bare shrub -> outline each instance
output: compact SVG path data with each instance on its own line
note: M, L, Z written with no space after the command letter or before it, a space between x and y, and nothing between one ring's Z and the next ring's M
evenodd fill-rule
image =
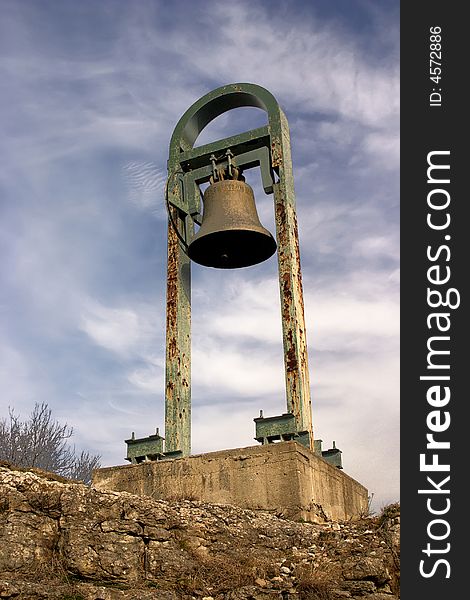
M237 552L233 555L226 555L222 558L214 556L197 557L194 566L188 571L181 574L177 581L177 592L188 594L197 594L205 590L211 590L211 595L224 593L247 586L252 585L257 577L263 577L266 573L266 566L263 561L255 557Z
M332 583L326 580L324 575L316 573L312 565L301 567L296 570L296 574L298 583L296 588L299 596L299 600L333 600Z
M73 433L73 428L53 420L51 410L46 403L36 403L28 420L23 421L15 414L13 409L9 408L9 417L0 420L0 460L7 461L19 467L37 468L53 472L61 476L90 483L92 470L100 466L100 456L83 451L77 455L74 446L69 446L68 441Z

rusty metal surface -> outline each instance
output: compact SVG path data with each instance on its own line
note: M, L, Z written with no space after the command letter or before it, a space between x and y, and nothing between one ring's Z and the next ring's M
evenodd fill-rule
M298 431L308 431L310 435L310 446L313 450L313 437L310 386L303 295L297 222L288 125L284 114L280 110L279 119L272 134L274 139L272 146L273 158L279 171L279 180L274 186L275 210L279 273L286 387L287 412L291 412L295 415Z
M190 329L191 325L190 288L190 274L189 259L183 251L173 227L169 226L168 231L167 303L166 328L165 422L166 451L171 452L181 450L184 456L190 455L191 439L191 392L190 383L191 361L191 346ZM182 226L181 219L176 209L172 218Z

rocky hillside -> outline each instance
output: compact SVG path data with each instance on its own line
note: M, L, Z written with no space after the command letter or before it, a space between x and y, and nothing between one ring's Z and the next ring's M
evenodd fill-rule
M57 599L68 600L332 600L348 598L367 600L396 600L399 596L399 507L394 505L384 510L382 515L353 522L332 522L321 524L292 522L268 512L244 510L231 506L207 504L186 500L169 502L143 498L123 492L104 492L39 471L24 471L4 464L0 470L0 597L21 600Z

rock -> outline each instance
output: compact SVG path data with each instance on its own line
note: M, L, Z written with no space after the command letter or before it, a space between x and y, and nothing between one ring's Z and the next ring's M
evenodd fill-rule
M279 600L280 596L278 591L264 590L260 590L252 586L246 586L237 590L229 591L224 600Z
M0 580L0 598L11 598L20 594L20 592L19 588L14 585L13 583L5 581Z
M371 581L364 580L360 581L344 582L342 585L342 589L349 592L354 596L364 596L368 594L376 592L376 588L375 584Z
M334 598L366 598L370 600L396 600L399 579L399 517L396 510L391 517L371 518L356 522L319 524L294 522L265 511L253 511L227 505L204 504L200 502L155 500L123 492L99 491L91 487L45 474L0 465L0 598L19 600L59 600L67 597L88 600L196 600L300 600L304 591L313 587L319 575L335 592Z
M364 596L362 600L397 600L397 596L383 593L376 593Z
M348 558L345 562L343 568L343 577L347 580L371 580L379 584L383 584L391 580L391 578L386 565L383 559L369 556L368 557L352 558Z

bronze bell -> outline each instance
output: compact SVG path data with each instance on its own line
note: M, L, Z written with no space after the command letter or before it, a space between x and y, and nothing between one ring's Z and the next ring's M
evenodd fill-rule
M189 245L188 254L193 261L205 266L227 269L244 267L256 264L268 259L276 251L277 245L270 232L261 225L256 209L253 190L248 184L240 180L222 180L211 184L205 191L203 197L203 220L199 230L192 239Z

